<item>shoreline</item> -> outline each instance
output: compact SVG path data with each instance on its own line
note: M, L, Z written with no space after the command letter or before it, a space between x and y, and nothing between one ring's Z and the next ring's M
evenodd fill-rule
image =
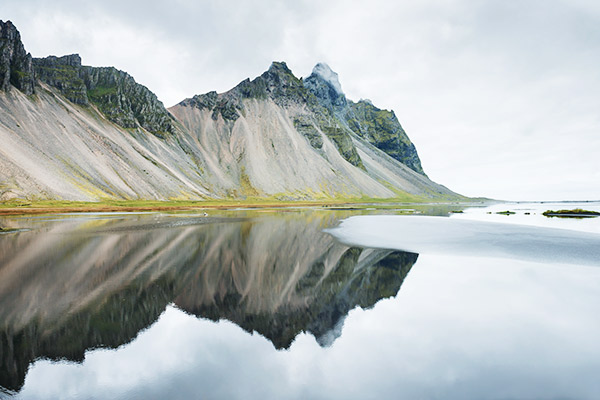
M62 202L49 202L50 204L43 202L18 205L6 205L0 204L0 216L28 215L70 213L101 212L142 212L220 210L242 209L296 208L320 207L326 209L337 209L378 208L434 205L447 206L482 205L483 201L463 202L429 202L431 203L373 200L369 199L362 201L312 201L268 202L183 202L179 204L167 201L163 202L150 201L146 202L124 202L120 204L110 203Z
M210 204L202 205L180 205L182 206L173 205L123 206L93 205L87 206L74 206L31 207L25 206L0 208L0 216L45 214L68 213L103 212L135 212L176 211L187 211L191 210L198 211L208 209L212 209L223 210L239 208L279 208L302 207L317 207L340 206L340 204L322 203L323 204L311 203L300 203L296 204L241 204L219 205Z

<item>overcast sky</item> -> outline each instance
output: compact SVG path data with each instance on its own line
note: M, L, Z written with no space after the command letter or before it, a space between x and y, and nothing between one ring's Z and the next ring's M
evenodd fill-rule
M95 3L77 0L3 0L0 4L0 19L13 21L21 33L26 48L35 57L79 53L85 65L118 67L152 90L168 107L201 92L228 90L242 80L260 75L274 60L285 61L297 76L307 76L316 62L327 62L339 75L345 94L351 99L369 98L380 108L393 109L418 150L426 173L434 180L464 195L518 200L600 199L600 4L597 0L483 1L472 0L368 1L317 0L269 1L105 0Z

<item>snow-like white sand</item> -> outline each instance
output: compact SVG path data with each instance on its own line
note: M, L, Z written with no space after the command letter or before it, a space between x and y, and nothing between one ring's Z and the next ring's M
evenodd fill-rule
M600 234L570 230L511 224L465 220L441 217L417 216L355 216L342 221L338 227L326 231L345 244L357 246L394 249L425 254L469 255L476 256L512 258L546 263L553 262L569 264L600 266Z

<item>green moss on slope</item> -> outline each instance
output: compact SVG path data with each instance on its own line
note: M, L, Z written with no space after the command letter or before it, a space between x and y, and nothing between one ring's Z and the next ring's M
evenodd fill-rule
M349 107L346 113L346 120L349 128L359 136L394 158L420 174L425 175L415 148L399 122L393 111L383 110L376 107L368 101L361 100L357 103L349 101Z
M294 126L299 133L306 137L313 148L317 149L321 149L323 145L323 140L320 134L313 124L310 118L306 116L298 116L293 119Z

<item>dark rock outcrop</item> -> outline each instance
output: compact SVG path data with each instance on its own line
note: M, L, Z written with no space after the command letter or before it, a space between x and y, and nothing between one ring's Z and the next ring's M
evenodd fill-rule
M344 129L348 129L397 160L401 162L419 174L425 175L417 151L400 124L393 111L383 110L376 107L368 100L362 100L356 103L346 99L338 80L338 75L325 64L320 63L315 66L311 75L304 80L304 86L315 95L321 105L332 112L341 123Z
M253 80L246 79L230 91L220 94L213 91L184 100L179 104L185 106L192 106L201 109L207 108L213 111L213 119L217 119L219 114L226 120L235 121L239 116L238 110L243 110L242 99L252 98L257 99L271 99L281 106L286 106L293 102L298 103L306 102L306 92L303 87L301 80L295 77L284 62L273 62L270 68L260 76Z
M112 67L82 67L80 75L88 89L88 98L93 103L112 121L125 128L134 128L140 126L152 133L159 135L172 132L173 128L172 118L161 102L157 99L156 95L144 86L135 82L134 78L124 72Z
M338 75L334 72L325 63L318 63L314 68L312 73L304 81L304 85L310 92L314 94L321 105L335 114L343 114L347 108L348 102L342 90L338 80Z
M82 66L80 55L74 54L61 57L50 56L45 58L36 58L32 60L36 73L40 80L58 89L67 99L76 104L85 105L94 104L110 120L120 126L128 129L141 127L158 136L173 133L174 125L172 117L163 105L151 91L144 86L135 82L134 78L124 72L112 67L99 67Z
M27 53L21 41L20 35L18 31L11 21L4 22L0 20L0 90L9 91L12 85L24 93L29 95L35 93L35 75L32 63L32 59L31 54Z
M51 56L44 58L34 58L34 64L37 77L42 81L58 89L67 99L76 104L85 105L89 104L87 93L87 88L84 82L80 77L79 72L81 68L81 57L77 54L60 57Z
M358 135L389 155L395 159L401 162L416 172L426 176L422 168L418 154L414 145L410 140L402 127L393 111L383 110L376 107L368 100L362 100L357 103L349 101L349 106L345 115L345 119L350 129Z

